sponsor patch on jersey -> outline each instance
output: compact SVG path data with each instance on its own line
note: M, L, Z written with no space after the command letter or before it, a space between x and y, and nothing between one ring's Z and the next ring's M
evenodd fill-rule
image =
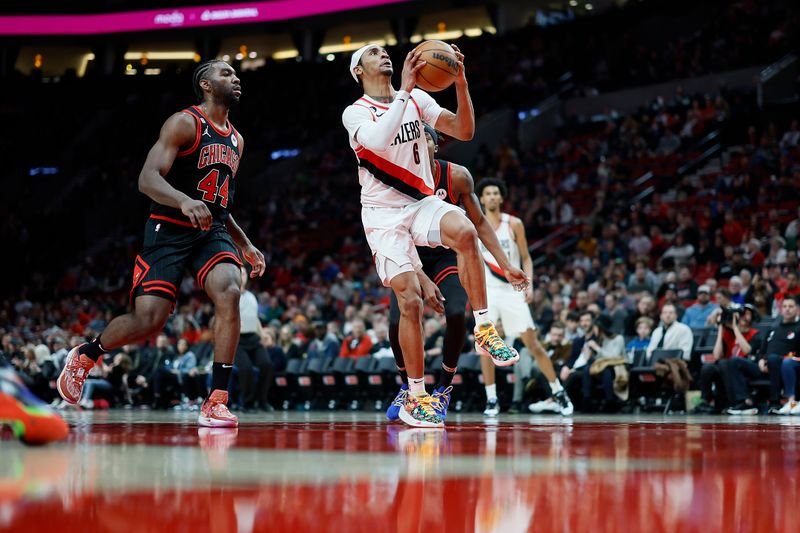
M238 135L235 134L231 135L231 141L234 147L238 147L238 143L237 136Z
M787 338L789 340L791 340L795 338L795 332L792 331L788 333Z
M447 196L447 192L443 189L437 189L436 192L436 196L441 200L445 200Z

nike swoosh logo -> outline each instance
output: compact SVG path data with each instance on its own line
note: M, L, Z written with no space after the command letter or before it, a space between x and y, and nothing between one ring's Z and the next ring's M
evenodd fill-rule
M378 118L382 117L385 113L386 112L378 114L376 112L376 117Z
M227 365L223 364L222 367L223 368L227 369L232 368L233 368L233 365Z

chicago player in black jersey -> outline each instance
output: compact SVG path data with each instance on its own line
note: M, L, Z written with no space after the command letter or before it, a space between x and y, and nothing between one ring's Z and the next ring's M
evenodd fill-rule
M148 154L138 180L139 190L152 199L151 214L145 226L144 247L134 264L131 298L132 312L113 319L96 339L71 349L57 385L60 395L68 402L74 404L80 401L84 382L90 370L105 352L144 339L162 329L176 302L177 290L186 268L192 272L198 286L204 289L215 305L214 356L211 393L202 406L199 425L218 427L236 426L239 420L227 410L227 389L239 335L240 255L253 267L251 277L262 276L265 267L263 255L250 241L229 212L235 191L236 176L244 145L243 138L228 120L229 109L241 97L241 84L233 68L223 61L213 60L200 64L194 72L193 87L200 103L173 115L164 123L157 141Z
M434 409L444 421L450 403L453 378L457 370L457 365L466 337L466 315L467 295L459 279L458 273L459 267L455 251L442 247L433 248L417 247L417 251L423 266L423 273L435 283L423 286L425 301L436 311L446 315L446 326L442 366L434 393ZM524 275L521 269L510 263L497 238L495 231L484 215L479 201L474 191L474 181L467 168L453 163L435 158L438 147L438 134L430 125L423 125L435 182L434 191L438 198L454 205L462 204L468 217L475 227L480 240L496 259L503 270L518 275L521 279ZM399 373L403 381L403 385L385 414L390 421L398 419L408 388L408 378L405 369L405 364L399 340L400 313L396 297L391 293L389 336Z

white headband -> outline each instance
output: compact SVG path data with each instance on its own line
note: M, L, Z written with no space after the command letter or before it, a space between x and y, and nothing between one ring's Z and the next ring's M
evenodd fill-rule
M375 44L367 44L354 52L351 57L350 66L350 72L357 83L359 81L357 76L354 71L354 68L358 65L363 54L369 49L373 47L379 46Z

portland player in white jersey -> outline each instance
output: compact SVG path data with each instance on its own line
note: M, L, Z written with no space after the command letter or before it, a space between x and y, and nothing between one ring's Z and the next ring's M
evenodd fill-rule
M538 339L537 329L528 306L533 296L532 287L528 286L524 293L515 291L494 257L485 247L481 246L486 270L489 316L493 322L500 320L507 338L520 338L531 353L550 385L554 401L562 415L570 415L573 411L572 404L556 375L552 362ZM504 182L497 179L487 178L480 181L476 187L476 193L484 209L486 217L495 229L497 238L511 265L522 266L528 278L532 278L532 262L529 252L524 226L519 218L503 213L501 209L506 190ZM498 412L494 367L482 360L481 365L487 397L487 404L484 414L488 416L497 416Z
M392 63L386 50L376 45L367 45L356 51L351 58L350 73L364 91L364 95L344 110L342 120L358 162L361 188L362 221L378 274L385 286L390 286L397 298L401 316L399 338L405 361L409 384L409 393L399 414L404 423L420 427L443 427L443 421L434 409L432 397L425 392L422 324L423 296L436 298L438 288L423 273L416 246L447 246L458 254L459 276L474 311L476 348L499 365L514 364L520 356L504 343L488 317L485 276L475 227L460 209L437 198L433 192L434 180L423 129L423 121L458 140L470 140L474 134L474 114L464 71L463 54L454 47L459 60L460 73L455 82L458 106L456 114L441 108L430 95L415 88L417 73L424 65L419 52L412 51L405 58L399 91L392 87ZM529 280L520 269L506 272L512 283L521 288L527 287Z

